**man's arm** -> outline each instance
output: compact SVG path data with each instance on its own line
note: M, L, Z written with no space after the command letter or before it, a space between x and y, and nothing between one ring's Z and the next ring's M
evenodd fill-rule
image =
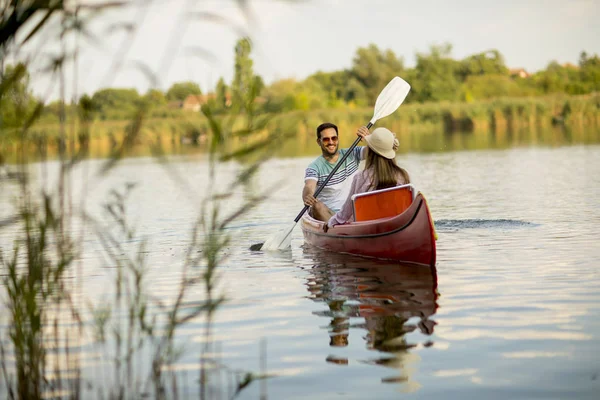
M302 194L303 201L305 205L312 206L317 202L316 198L314 196L314 192L315 194L317 184L317 180L311 179L306 179Z
M358 147L358 145L355 149L355 156L360 162L360 160L364 160L366 157L366 146L362 146ZM370 131L364 126L358 129L356 133L359 138L363 139L370 134Z
M366 159L367 150L367 146L362 146L358 147L357 145L357 158L359 162Z

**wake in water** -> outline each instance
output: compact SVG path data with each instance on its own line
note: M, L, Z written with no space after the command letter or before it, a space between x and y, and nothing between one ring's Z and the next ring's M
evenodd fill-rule
M441 232L454 232L463 229L514 229L528 227L535 227L540 225L538 224L522 220L500 219L467 219L447 220L443 219L441 220L434 221L436 231ZM265 225L275 225L278 223L270 222L265 223L252 223L231 227L228 229L237 229ZM260 251L265 243L261 242L250 245L250 251Z
M483 219L464 219L460 220L439 220L435 221L435 228L438 230L448 230L471 229L489 229L502 228L500 229L510 228L533 227L539 225L527 221L504 219L497 219L493 220Z

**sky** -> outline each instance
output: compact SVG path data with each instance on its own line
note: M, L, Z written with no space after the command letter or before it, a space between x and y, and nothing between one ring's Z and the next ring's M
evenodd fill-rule
M253 55L255 70L268 83L284 78L302 79L317 71L334 71L350 67L357 48L375 44L381 49L392 49L409 67L414 66L416 52L427 52L431 45L449 43L453 46L452 57L459 58L491 49L497 49L504 55L507 65L512 68L524 68L532 72L544 68L551 61L576 63L582 50L600 55L600 0L523 0L519 1L459 0L428 0L412 1L390 0L136 0L130 7L99 15L89 27L97 40L78 39L79 50L77 75L72 68L67 71L66 93L92 94L98 89L108 87L135 87L142 93L152 86L166 91L172 83L188 80L196 81L205 92L211 90L221 75L229 83L233 76L234 44L241 35L250 35L254 44ZM57 80L46 74L34 75L32 82L35 94L52 99L58 96ZM52 54L58 48L47 35L44 42L31 46L20 57L36 55L37 64L42 66L43 54ZM125 21L136 28L133 34L117 27ZM124 62L114 67L119 54L125 54ZM68 42L68 47L76 43L73 39ZM102 0L83 0L97 3Z

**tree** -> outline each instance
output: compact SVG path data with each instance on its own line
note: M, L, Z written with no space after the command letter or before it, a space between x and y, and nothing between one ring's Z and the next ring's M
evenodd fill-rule
M166 104L167 100L165 94L161 91L157 89L150 89L144 96L146 100L150 105L155 106L162 106Z
M557 93L565 91L565 87L569 79L568 71L556 61L552 61L547 65L546 69L537 73L533 76L536 86L540 88L543 93Z
M540 71L533 75L532 79L536 87L543 93L565 93L574 95L589 93L600 90L600 58L596 55L590 56L585 52L581 52L578 65L567 63L562 65L555 61L550 62L545 70Z
M515 97L526 95L531 93L531 90L525 87L520 86L516 81L507 76L498 74L484 74L480 75L473 75L469 76L463 85L463 97L477 100L508 96Z
M56 100L45 104L44 109L44 114L49 116L53 119L54 119L58 120L60 117L61 111L63 107L62 101L60 100Z
M216 88L216 107L217 111L221 111L226 109L229 105L228 96L228 88L222 76L217 83Z
M467 57L461 63L459 73L462 80L466 80L469 76L478 75L494 74L497 75L508 75L509 71L505 64L504 58L499 51L494 49Z
M328 99L327 94L319 84L314 80L307 80L300 82L293 79L283 79L275 82L265 89L264 93L265 101L263 109L267 112L284 112L294 110L311 110L324 108L328 106Z
M460 83L457 77L461 63L450 57L452 47L449 43L441 46L432 46L429 53L417 53L417 61L414 72L414 76L412 84L413 91L419 101L425 101L458 100L460 93Z
M247 38L242 38L236 43L235 50L234 78L232 84L232 90L236 96L242 96L249 91L252 85L254 75L253 68L253 61L250 57L251 49L251 41Z
M253 61L250 56L252 48L251 41L247 38L242 38L236 43L235 50L234 76L231 88L232 94L232 98L234 105L247 112L253 110L255 105L255 100L260 94L264 86L263 79L253 73Z
M600 91L600 57L595 54L591 58L586 52L582 52L580 56L579 65L580 73L580 77L581 81L585 88L586 92Z
M402 75L404 68L404 64L402 59L398 58L392 50L381 51L375 44L371 44L367 47L358 49L354 58L352 67L350 71L352 77L364 87L365 99L356 98L357 101L363 101L370 105L374 104L379 93L394 76Z
M370 100L370 96L367 93L367 89L354 77L350 77L350 79L348 80L345 92L345 98L346 102L356 105L361 106L365 106L373 102L373 100Z
M274 82L265 89L264 94L266 101L264 105L264 111L276 113L293 110L295 106L294 94L296 94L298 83L295 79L282 79Z
M85 94L79 99L78 106L78 112L80 120L84 123L88 123L93 121L95 115L98 110L97 106L89 95Z
M294 109L303 110L307 111L308 110L322 109L328 106L328 98L327 94L320 85L314 81L306 80L296 85L294 95L294 101L293 105Z
M94 108L98 110L101 119L123 119L130 118L139 106L141 103L142 99L136 89L112 88L98 90L92 97L92 103L94 104Z
M319 86L326 97L328 107L337 107L343 105L347 100L349 96L348 85L349 80L353 79L349 70L340 70L342 71L326 72L318 71L318 72L308 77L305 81L309 84L315 84L317 88Z
M37 102L30 89L30 77L26 65L22 63L14 65L7 65L3 71L0 80L0 128L14 128L22 125L35 107Z
M182 101L190 95L201 95L202 91L197 83L190 81L186 81L184 82L179 82L172 85L168 90L166 94L167 100L172 101Z

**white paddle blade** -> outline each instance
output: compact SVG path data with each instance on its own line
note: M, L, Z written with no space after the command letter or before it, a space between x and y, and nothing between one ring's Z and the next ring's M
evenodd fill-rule
M261 250L268 251L285 250L291 247L291 240L292 232L296 224L295 222L291 226L279 232L272 235L266 240L261 249Z
M406 81L399 77L394 77L386 86L382 91L378 97L375 104L373 117L370 122L373 124L378 120L387 116L394 112L403 102L410 91L411 87Z

